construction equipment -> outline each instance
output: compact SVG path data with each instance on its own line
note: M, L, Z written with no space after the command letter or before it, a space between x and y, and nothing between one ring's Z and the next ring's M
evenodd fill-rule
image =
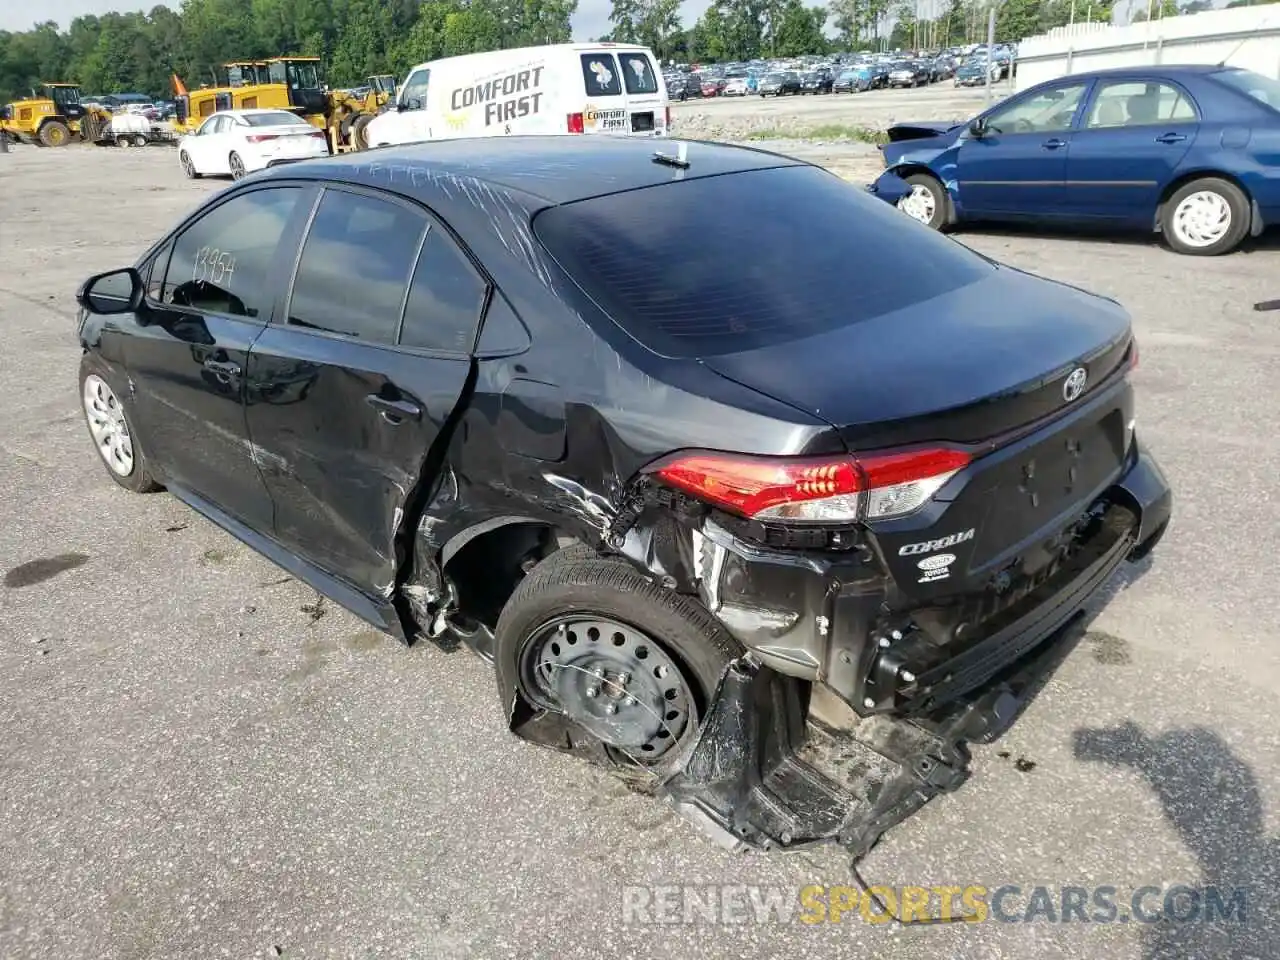
M235 61L224 64L225 83L215 87L203 87L190 91L176 74L172 78L178 102L176 126L182 132L194 131L209 116L221 110L274 108L292 111L326 133L332 153L367 148L362 132L369 121L385 109L394 96L395 78L389 75L371 76L363 87L331 91L324 85L321 60L317 57L297 56L248 61Z
M98 106L81 104L81 89L76 83L43 83L31 96L6 105L0 112L0 132L9 139L50 147L63 146L74 138L94 142L110 118L110 114Z

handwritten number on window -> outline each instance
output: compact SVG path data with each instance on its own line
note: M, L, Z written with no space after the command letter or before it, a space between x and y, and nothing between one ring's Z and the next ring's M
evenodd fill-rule
M196 251L193 264L192 280L210 283L221 288L227 288L234 274L236 266L236 257L228 251L204 245Z

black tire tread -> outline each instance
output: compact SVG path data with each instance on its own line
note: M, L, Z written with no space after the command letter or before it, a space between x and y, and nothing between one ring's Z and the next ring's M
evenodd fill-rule
M590 545L578 543L563 548L536 565L522 581L506 604L497 626L497 633L501 634L508 611L517 610L522 602L550 588L566 584L634 594L654 604L660 609L686 620L725 658L734 659L742 654L743 648L704 607L689 597L655 583L645 577L622 557L602 555ZM661 642L664 638L654 637Z

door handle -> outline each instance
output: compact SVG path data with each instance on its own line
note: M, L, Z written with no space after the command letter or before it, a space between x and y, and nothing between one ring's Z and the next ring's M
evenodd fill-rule
M233 362L208 359L203 362L203 367L217 374L228 377L239 377L242 371L240 366Z
M1164 144L1171 144L1181 142L1187 139L1186 135L1175 133L1166 133L1155 138L1156 142Z
M422 408L417 404L411 401L400 399L390 399L379 394L371 394L366 396L366 401L377 410L385 421L394 425L401 423L405 419L420 420L422 413Z
M1062 147L1067 146L1067 141L1058 138L1054 138L1047 141L1042 145L1045 149L1054 150Z

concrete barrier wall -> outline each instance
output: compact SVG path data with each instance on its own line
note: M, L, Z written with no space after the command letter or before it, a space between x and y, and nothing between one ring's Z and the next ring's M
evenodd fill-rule
M1121 26L1083 23L1058 28L1046 34L1026 39L1019 44L1016 87L1019 91L1047 80L1098 69L1155 64L1216 63L1226 60L1228 65L1252 70L1269 77L1280 79L1280 3L1257 6L1232 8Z

